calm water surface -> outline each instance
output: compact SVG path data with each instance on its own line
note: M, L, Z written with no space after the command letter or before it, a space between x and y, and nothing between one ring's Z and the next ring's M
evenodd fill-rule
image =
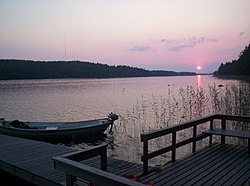
M13 120L17 119L23 121L74 121L101 118L105 117L112 111L119 114L121 119L116 122L115 137L116 151L112 154L125 159L129 159L133 161L139 161L140 151L131 147L133 146L140 146L139 134L140 130L135 128L134 125L128 122L123 125L122 121L131 121L127 119L135 111L138 106L153 99L151 98L169 96L168 93L171 89L171 96L178 95L179 89L189 86L198 87L202 87L207 91L209 86L232 83L236 84L240 81L234 80L223 80L215 78L211 76L184 76L180 77L158 77L136 78L99 79L59 79L37 80L20 80L0 81L1 90L0 95L1 102L0 107L0 115L7 120ZM151 128L157 128L152 119ZM141 123L137 128L141 128L145 124ZM145 113L150 116L153 113ZM124 131L128 133L124 136Z
M209 76L204 76L200 77L194 76L189 76L187 77L163 77L141 78L98 79L71 79L49 80L22 80L0 81L1 90L0 93L1 102L0 106L1 110L1 115L7 120L12 120L17 119L27 121L75 121L85 119L92 119L106 116L112 111L117 113L123 115L132 109L135 105L137 100L141 100L142 96L145 100L150 99L154 96L162 96L166 95L170 85L173 93L178 92L179 88L188 86L188 85L196 87L198 84L205 88L214 84L236 83L238 81L226 80L222 80Z

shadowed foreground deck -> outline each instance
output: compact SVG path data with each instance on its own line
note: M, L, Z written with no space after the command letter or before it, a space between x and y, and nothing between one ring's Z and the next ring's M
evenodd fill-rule
M161 171L157 172L152 172L144 176L140 177L145 183L149 181L154 185L220 185L250 185L250 156L247 151L247 147L243 147L224 144L214 144L209 146L202 150L192 154L190 156L176 162L167 164L163 167Z
M56 145L43 142L9 136L0 134L0 150L0 169L6 172L23 179L36 185L65 185L66 181L65 173L61 171L54 168L52 157L58 156L72 152L77 151L78 150L73 149L63 146ZM133 175L137 176L141 175L142 171L142 165L129 162L112 158L107 158L107 167L109 172L120 175ZM90 159L83 161L85 164L99 168L100 168L100 157L95 157ZM0 174L0 177L5 175Z
M247 147L243 147L224 144L213 144L200 151L194 153L187 157L172 163L170 163L162 167L161 171L153 170L146 175L142 175L142 165L128 162L112 158L108 158L107 171L114 174L124 176L134 176L136 177L146 184L150 183L154 185L237 185L250 185L250 156L247 151ZM65 173L61 172L60 170L54 169L52 157L72 152L76 150L61 146L30 140L2 135L0 135L1 144L0 145L0 169L24 179L37 185L58 185L65 183ZM82 163L98 168L100 168L100 159L97 157L82 161ZM80 183L78 179L77 183Z

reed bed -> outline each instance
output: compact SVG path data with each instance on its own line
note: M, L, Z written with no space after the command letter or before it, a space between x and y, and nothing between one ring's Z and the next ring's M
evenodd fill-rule
M166 95L153 95L149 98L147 98L142 95L136 102L133 108L125 113L120 115L119 123L116 123L110 146L109 155L113 156L117 156L122 159L139 163L142 150L142 144L140 140L140 134L153 130L163 128L195 119L204 116L214 114L250 115L250 84L242 82L239 84L227 84L223 86L210 85L206 91L203 87L198 87L189 86L176 90L175 87L170 85L166 91ZM171 136L164 136L150 141L149 146L151 151L169 145L171 141ZM240 130L250 130L249 123L230 122L230 127ZM167 161L165 160L170 158L170 154L165 154L150 162L154 165L158 164L162 164ZM177 156L181 157L191 152L191 145L187 145L177 151ZM191 135L193 132L188 129L177 134L179 140L184 139ZM196 145L201 148L209 142L206 139ZM234 143L245 144L245 140L238 140L234 139L230 142ZM207 127L206 123L198 128L198 132Z

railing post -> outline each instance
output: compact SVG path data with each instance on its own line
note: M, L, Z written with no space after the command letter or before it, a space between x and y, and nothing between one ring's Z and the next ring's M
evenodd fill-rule
M249 137L247 141L248 143L248 154L250 154L250 139Z
M143 140L143 160L142 158L143 162L143 174L147 174L148 172L148 156L147 158L148 152L148 140Z
M210 130L213 130L213 120L214 119L210 120ZM209 144L212 144L212 135L210 135L209 138Z
M195 152L196 150L196 141L197 129L197 125L194 125L193 128L193 144L192 151Z
M176 131L173 131L172 134L172 162L175 162L176 158Z
M73 186L73 182L76 181L76 177L73 176L67 173L66 174L66 185L69 186Z
M102 147L101 150L101 170L102 170L106 171L107 169L107 148L106 147Z
M226 129L226 119L224 116L221 121L221 129ZM222 136L221 134L221 144L225 144L225 136Z

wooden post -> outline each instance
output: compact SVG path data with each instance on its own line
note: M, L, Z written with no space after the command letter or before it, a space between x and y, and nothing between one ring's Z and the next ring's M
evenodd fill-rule
M248 154L250 154L250 138L248 138Z
M214 119L210 120L210 130L213 130L213 120ZM209 144L212 144L212 137L214 136L210 135L209 138Z
M76 177L73 176L67 173L66 174L66 185L69 186L73 186L73 182L76 181Z
M172 136L172 162L175 162L176 160L176 131L173 131Z
M224 129L225 131L226 127L226 119L224 116L221 121L221 129ZM225 136L223 135L221 135L221 144L225 144Z
M197 129L197 125L194 125L193 128L193 144L192 151L195 152L196 150L196 141Z
M106 171L107 169L107 148L106 147L107 146L101 148L101 170L102 170Z
M147 158L148 152L148 140L143 140L143 174L147 174L148 172L148 156Z

